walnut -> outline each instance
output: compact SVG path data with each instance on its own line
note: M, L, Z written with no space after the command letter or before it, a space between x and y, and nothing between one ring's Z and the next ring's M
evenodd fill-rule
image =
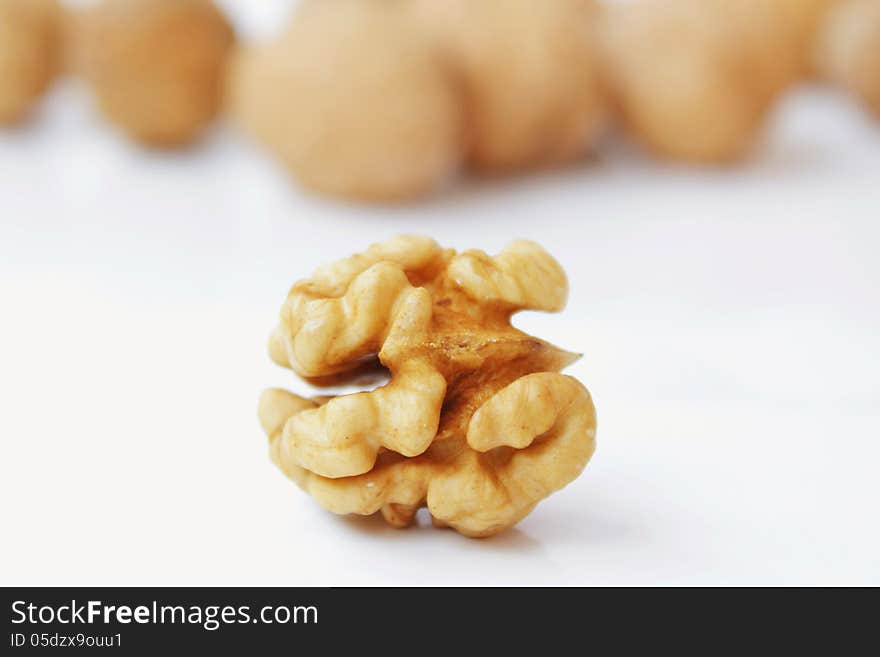
M60 56L60 8L55 0L0 0L0 124L13 123L23 119L35 101L42 95L56 75Z
M835 8L830 14L821 34L817 48L817 65L823 77L850 91L878 116L880 116L880 0L847 0Z
M479 0L414 0L414 10L424 28L445 55L460 81L463 92L469 142L468 161L474 169L492 173L564 163L583 157L605 126L606 104L601 82L594 30L597 12L594 0Z
M456 172L463 150L462 118L459 97L448 70L397 2L382 0L313 0L302 3L287 31L276 42L244 48L236 57L230 75L228 97L231 111L243 128L276 155L302 185L321 194L370 201L395 201L429 194L447 182Z
M373 514L379 510L391 525L408 526L418 508L426 505L437 524L448 525L469 536L489 536L517 523L543 498L573 480L583 470L594 449L595 415L590 395L576 379L557 373L578 357L517 330L510 325L511 314L524 309L559 311L567 297L566 275L554 259L533 242L515 241L493 258L478 250L455 254L422 237L401 237L372 247L364 253L316 270L311 278L294 284L282 309L280 323L269 343L271 358L317 384L352 380L368 366L381 366L391 374L387 384L372 391L310 400L279 390L268 390L261 400L260 415L276 465L333 513Z
M646 0L636 3L609 7L603 14L601 40L608 80L629 131L654 153L668 158L699 162L717 162L739 158L749 150L771 106L780 93L800 75L800 63L797 34L780 5L761 0Z
M841 0L767 0L780 6L795 31L801 70L803 74L812 76L815 72L814 59L815 44L824 22L828 14Z
M135 140L151 146L174 146L192 142L214 120L220 108L225 67L234 39L233 31L226 18L211 0L103 0L88 9L75 21L76 32L72 67L79 70L90 82L100 109L106 118Z

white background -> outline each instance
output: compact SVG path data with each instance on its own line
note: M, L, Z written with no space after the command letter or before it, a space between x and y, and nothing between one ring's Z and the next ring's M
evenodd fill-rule
M323 201L299 192L269 159L224 126L196 149L171 154L142 151L124 141L94 115L86 92L69 82L57 87L34 122L21 131L0 133L0 579L3 585L716 584L880 584L880 411L880 312L877 301L880 278L880 126L832 91L805 88L788 97L770 123L766 142L748 166L735 170L697 171L658 165L610 141L595 161L564 171L493 182L468 182L422 205L371 208ZM399 532L374 519L343 519L324 512L270 465L255 411L261 389L277 385L308 392L291 374L269 363L264 344L289 285L319 265L401 232L427 233L449 246L497 251L511 238L535 238L557 256L571 276L571 303L562 315L521 315L519 326L586 357L569 370L591 387L599 413L599 450L581 478L543 503L517 528L490 540L473 540L425 525ZM235 13L250 34L267 29L284 3L258 3L263 14L242 12Z

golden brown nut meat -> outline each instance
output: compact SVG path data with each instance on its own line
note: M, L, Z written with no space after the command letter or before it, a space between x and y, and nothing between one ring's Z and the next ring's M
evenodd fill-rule
M609 7L604 14L602 24L602 46L608 80L627 126L639 140L657 155L693 162L717 162L739 158L750 148L774 99L798 76L799 64L796 35L779 7L762 0L645 0L638 3Z
M876 114L880 117L880 0L848 0L832 11L820 37L817 53L817 64L824 77L848 90L859 98Z
M273 359L312 381L348 379L376 360L390 372L390 382L377 390L311 401L281 390L267 390L260 403L260 419L270 439L272 458L280 468L331 512L369 515L379 511L393 526L408 526L418 508L427 506L437 524L448 525L469 536L489 536L517 523L543 498L578 477L594 451L595 413L589 393L577 380L557 373L578 357L511 327L510 316L521 309L561 310L567 295L566 277L556 261L533 242L515 241L495 258L477 250L455 254L426 238L402 237L374 246L362 254L317 270L312 277L294 285L282 310L280 324L269 344Z
M137 141L154 146L176 146L195 140L218 114L222 95L222 84L227 58L234 40L233 31L225 17L211 0L103 0L83 14L77 25L77 65L92 85L99 107L107 119Z
M400 200L427 194L442 185L456 170L462 152L461 113L457 96L447 71L423 37L414 31L414 23L396 2L385 0L321 0L303 3L288 30L277 42L243 51L236 59L230 82L230 104L243 127L280 159L303 186L323 194L370 201Z
M57 72L59 53L59 30L60 10L55 0L0 0L0 124L16 122L24 118L35 101L47 88Z
M414 6L425 29L431 34L457 73L464 95L469 142L469 161L476 169L488 172L506 171L568 162L583 156L599 134L604 124L606 106L601 86L594 34L596 7L592 0L417 0Z

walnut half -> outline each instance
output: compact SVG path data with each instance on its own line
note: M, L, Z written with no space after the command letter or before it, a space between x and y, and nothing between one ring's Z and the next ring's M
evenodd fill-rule
M456 252L443 249L430 239L406 236L373 246L364 253L319 269L311 278L294 284L282 309L280 323L269 344L272 358L314 383L347 381L376 361L390 372L390 382L374 391L308 400L281 390L268 390L260 401L260 419L269 438L272 460L289 476L333 513L371 514L380 511L392 526L410 525L418 507L427 506L437 524L450 526L469 536L489 536L517 523L542 499L579 476L595 449L595 411L588 391L575 379L557 373L578 357L511 327L511 314L524 309L559 311L567 297L567 277L554 259L533 242L515 241L494 258L479 251Z
M851 93L880 119L880 0L848 0L835 5L822 28L816 49L817 68L826 79Z
M61 9L56 0L0 0L0 125L14 124L24 119L36 101L47 89L58 72L61 36Z

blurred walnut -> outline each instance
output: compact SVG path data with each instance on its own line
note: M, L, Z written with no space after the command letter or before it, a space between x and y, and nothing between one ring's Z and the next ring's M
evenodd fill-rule
M799 76L800 62L796 33L779 6L764 0L646 0L637 3L608 7L603 16L602 44L607 76L626 124L639 140L658 155L696 162L724 161L740 157L750 148L775 98Z
M57 72L60 47L59 42L59 32L60 10L55 0L0 0L0 124L16 122L24 118L32 105L47 88Z
M817 65L824 77L848 90L858 97L880 117L880 0L847 0L832 11L821 34L817 50Z
M232 110L245 129L272 151L304 186L323 194L366 200L398 200L426 194L440 186L455 172L463 151L459 101L447 71L397 2L386 0L308 0L301 5L286 33L276 42L242 51L232 70L229 93Z
M473 536L488 536L516 523L546 496L570 482L582 471L594 450L595 414L588 391L574 379L557 373L577 357L511 327L510 316L521 309L561 310L567 294L566 277L556 261L533 242L513 242L495 258L476 250L457 254L424 237L401 237L319 270L309 279L295 283L281 312L281 322L269 345L272 358L315 383L350 380L375 360L390 372L390 382L377 390L310 401L280 390L268 390L261 399L260 416L271 443L271 456L278 466L323 505L336 513L370 514L381 511L389 523L402 527L410 523L418 507L427 506L436 522Z
M210 0L103 0L87 10L76 22L76 43L73 67L80 70L91 83L99 106L105 117L135 140L154 146L174 146L193 141L216 116L220 108L221 88L227 57L234 40L232 29L224 16Z
M814 63L813 59L816 40L828 13L840 0L767 0L771 3L775 2L785 13L796 35L801 71L804 74L810 75L814 73Z
M568 162L584 156L604 125L605 99L601 88L594 33L596 8L593 0L415 0L415 11L424 29L430 34L458 75L464 96L469 142L469 161L476 168L488 172L503 171Z

